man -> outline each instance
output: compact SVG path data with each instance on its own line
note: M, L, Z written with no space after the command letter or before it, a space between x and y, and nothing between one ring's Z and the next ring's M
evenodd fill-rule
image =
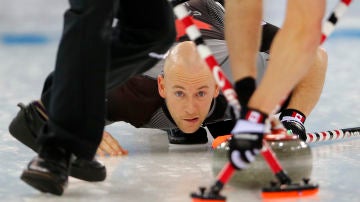
M232 75L235 82L235 89L238 95L239 102L243 106L237 123L232 131L233 137L230 141L230 160L235 168L240 169L244 169L249 163L255 159L254 156L262 146L262 139L267 127L265 123L267 119L284 99L297 85L301 81L309 75L309 71L316 58L321 36L321 26L325 8L325 0L314 1L308 0L292 0L287 2L287 6L285 20L282 28L276 36L270 51L271 57L269 64L268 70L260 84L256 87L255 83L256 69L256 53L258 49L261 32L260 23L262 19L262 1L244 0L229 0L225 2L226 10L226 20L225 33L229 47L229 52L231 63ZM252 88L248 93L242 93L243 87ZM302 115L298 112L300 120Z
M107 118L110 122L123 121L127 122L137 127L157 128L167 130L170 144L203 144L207 142L206 130L202 127L207 126L209 130L214 137L230 133L234 124L231 118L231 113L227 108L227 104L225 98L221 94L212 101L209 112L204 120L198 119L198 124L202 126L197 131L187 131L192 134L185 134L182 130L188 130L183 128L178 128L169 112L174 104L168 107L158 92L157 83L158 74L160 75L159 80L165 81L167 77L161 78L163 67L161 63L142 75L134 77L124 84L122 87L114 88L108 92L107 99ZM209 45L214 52L216 57L222 64L223 69L230 75L231 75L226 44L224 40L223 29L223 21L224 11L221 5L211 0L207 1L192 0L185 4L191 11L199 26L202 26L202 31ZM288 106L288 110L283 110L282 117L291 117L291 113L295 110L300 111L307 116L315 105L322 89L324 74L327 64L326 53L319 48L317 60L312 66L310 75L294 91L292 95ZM261 77L267 62L269 48L273 37L277 31L277 28L267 23L264 23L262 44L258 58L258 67L259 79ZM99 153L117 154L122 153L121 148L114 138L105 134L98 150ZM172 61L184 60L185 54L178 52L166 60ZM177 26L178 32L178 38L181 40L188 40L181 29ZM283 123L287 123L289 129L298 122L290 122L290 118L286 118ZM35 110L46 115L46 109L39 107ZM33 106L41 106L41 102L35 102L27 108L33 108ZM306 128L300 128L304 134ZM39 113L32 113L34 117ZM166 64L174 64L174 62L169 62ZM44 96L40 99L43 101Z
M323 49L317 49L316 61L311 65L308 73L295 88L288 99L284 104L280 118L283 124L286 128L299 135L304 139L306 134L304 123L306 118L317 103L323 86L327 64L327 56ZM134 100L127 102L120 97L130 97L124 94L128 90L133 91L129 94L140 94L140 92L136 93L136 89L146 87L150 93L142 99L149 99L156 89L149 90L152 82L150 80L143 84L138 77L125 89L119 89L109 93L108 100L109 115L108 118L112 121L123 121L128 122L137 127L144 127L170 129L177 126L169 125L159 123L168 123L167 118L161 119L155 113L156 107L147 111L141 107L145 103L138 103ZM195 24L200 27L203 35L227 75L232 75L230 70L227 50L226 45L218 40L224 40L223 28L224 16L224 11L222 6L212 1L202 1L193 0L184 4L191 12L195 20ZM263 30L260 51L262 52L257 57L257 78L262 77L264 64L267 60L267 55L273 38L277 32L277 28L267 23L262 23ZM168 130L168 135L170 144L202 144L207 142L206 133L205 129L201 127L199 130L191 134L185 134L182 130L176 129ZM226 117L217 116L217 124L208 124L215 121L207 119L203 125L207 125L213 136L230 133L229 127L233 127L232 121L223 121L231 119L228 111ZM161 72L162 68L158 66L144 74L150 77L154 78ZM177 25L178 38L182 41L188 40L182 27ZM240 95L252 93L254 86L244 86L240 90ZM138 110L142 113L143 119L135 122L134 116ZM124 106L131 111L132 117L126 117L123 107ZM100 152L105 148L112 148L103 143L100 146ZM156 113L168 115L166 108L163 113L158 111ZM151 122L152 119L156 119L158 123ZM152 113L156 118L149 117ZM133 104L139 107L129 107ZM115 141L108 141L110 143Z
M215 84L209 69L199 57L193 43L189 42L181 42L175 46L169 53L164 63L163 74L161 66L157 66L151 70L153 74L156 68L160 74L157 79L148 72L141 76L134 77L126 84L110 92L108 96L108 118L111 122L124 121L140 128L156 128L170 131L176 134L168 134L171 146L176 145L182 145L203 144L207 142L206 132L203 127L207 126L213 137L230 133L235 123L231 120L231 110L228 109L227 103L223 95L218 92L218 88L213 87ZM280 116L286 118L282 123L288 123L286 129L292 129L288 126L294 127L293 122L298 120L289 120L292 115L287 113L296 109L310 109L314 104L301 95L310 96L316 96L313 91L303 92L300 89L299 94L293 93L288 105L284 105ZM110 144L117 144L115 140L110 136L106 136L100 146L98 152L111 154L116 153L117 149ZM314 66L318 70L326 71L326 54L319 48L319 55L322 55ZM266 59L259 56L258 69L263 72ZM301 131L305 133L305 128L300 128ZM285 107L294 107L291 110ZM228 70L229 66L224 66Z
M39 105L33 105L23 108L10 126L10 132L19 138L24 137L23 132L30 134L30 138L38 138L35 144L38 154L28 165L21 175L21 179L33 187L43 192L47 192L61 196L68 182L69 173L75 175L71 167L74 163L72 156L76 156L81 175L86 173L88 169L103 172L96 181L105 179L105 167L92 159L101 140L105 119L105 88L107 72L110 72L108 86L120 85L132 76L143 72L156 63L158 59L149 57L149 53L153 52L159 54L165 53L174 40L175 34L172 9L166 0L148 1L96 1L70 0L70 9L65 12L64 28L59 47L54 74L46 80L42 97L42 102L47 112L43 120L38 120L42 126L33 129L27 122L33 123L34 117L44 115L33 110L43 107ZM112 60L110 66L110 38L112 21L115 14L119 20L114 37L116 48L111 54L116 56L116 60ZM112 76L117 77L115 82ZM22 120L26 124L21 124ZM81 176L87 178L90 176Z

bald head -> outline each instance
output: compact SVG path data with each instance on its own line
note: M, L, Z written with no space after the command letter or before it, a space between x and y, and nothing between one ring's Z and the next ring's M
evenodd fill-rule
M206 64L200 56L197 51L196 46L193 42L190 41L186 41L178 44L171 49L169 54L166 59L164 65L164 74L171 73L179 72L187 74L196 74L200 72L206 73L206 72L210 75L211 73L209 69Z
M164 66L164 76L158 75L158 89L160 96L164 98L169 112L177 126L185 133L192 133L199 129L209 112L212 101L218 94L219 90L216 85L210 70L199 55L193 42L182 42L173 47L167 57Z

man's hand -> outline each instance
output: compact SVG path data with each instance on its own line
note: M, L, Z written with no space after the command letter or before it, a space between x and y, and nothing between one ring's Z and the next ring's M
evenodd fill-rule
M108 155L111 156L116 156L127 155L128 153L128 151L123 149L120 145L117 140L113 138L111 134L105 131L104 130L102 140L98 148L96 153L100 156L104 156Z
M260 149L262 148L263 136L266 130L265 122L267 115L255 110L245 109L241 116L242 118L238 120L234 128L231 132L233 135L229 142L229 159L233 166L238 169L242 169L246 168L248 164L255 160L255 156L258 154Z

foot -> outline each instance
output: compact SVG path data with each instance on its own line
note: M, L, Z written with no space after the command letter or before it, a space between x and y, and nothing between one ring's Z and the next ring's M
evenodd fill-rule
M286 109L282 111L279 118L284 127L290 132L290 133L298 135L301 140L306 141L307 137L306 132L304 125L305 119L306 121L306 116L301 112L299 110L293 109Z
M12 136L22 143L30 148L36 152L39 150L39 146L36 142L36 139L42 127L46 122L47 116L46 112L39 101L34 101L26 105L19 103L20 110L16 116L12 121L9 126L9 131ZM106 176L106 169L104 165L100 162L94 159L92 161L75 158L71 163L70 176L83 180L92 182L105 180Z
M70 172L70 176L83 180L91 182L95 182L104 181L106 177L106 169L105 165L101 162L95 159L91 160L80 159L76 158L78 159L73 160L71 164Z
M49 193L57 195L62 195L68 183L68 175L70 167L70 162L71 154L61 149L57 148L47 148L49 149L44 149L40 152L39 156L35 157L28 165L21 175L21 179L28 184L38 190L45 193Z
M299 122L295 121L281 121L281 122L286 129L287 129L288 133L294 134L299 136L298 137L303 141L306 141L307 137L306 132L306 130L303 124Z

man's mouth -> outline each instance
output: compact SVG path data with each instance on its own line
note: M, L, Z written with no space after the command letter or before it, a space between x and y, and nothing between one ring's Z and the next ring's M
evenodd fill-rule
M200 118L195 117L197 118L189 118L183 119L188 122L193 123L197 122L199 119Z

